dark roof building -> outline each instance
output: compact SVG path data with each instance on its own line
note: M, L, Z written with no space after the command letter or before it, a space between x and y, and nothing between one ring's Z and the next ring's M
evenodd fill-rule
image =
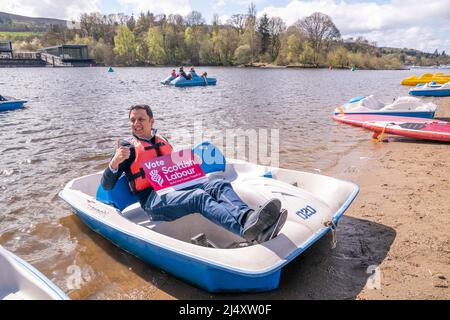
M13 51L12 48L12 42L10 41L0 41L0 58L12 58Z
M48 56L51 60L55 61L55 57L62 65L81 66L87 66L95 64L95 60L90 58L88 52L88 45L76 45L66 44L62 45L44 48L38 50L41 54L41 56ZM55 63L52 64L55 65Z

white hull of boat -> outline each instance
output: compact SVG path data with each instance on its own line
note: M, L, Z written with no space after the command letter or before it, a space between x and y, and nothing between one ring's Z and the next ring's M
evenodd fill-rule
M0 246L0 300L65 300L69 299L66 294L40 272L32 266L12 253Z
M426 118L433 118L438 106L431 102L424 102L417 98L413 97L399 97L393 102L389 104L381 102L372 95L365 97L352 98L348 103L336 108L334 112L335 116L337 114L381 115Z
M278 287L282 267L291 261L324 235L335 225L356 196L359 190L358 186L352 183L317 174L256 165L241 161L227 159L225 171L208 174L209 179L228 179L240 197L252 208L256 208L271 198L277 198L281 200L283 208L288 209L288 218L278 236L265 243L243 247L236 247L243 239L214 224L199 214L192 214L171 222L155 222L136 204L130 206L121 211L96 199L96 193L101 177L101 172L75 179L68 183L60 193L60 197L67 202L87 225L120 247L145 261L210 292L225 291L267 291ZM213 248L192 244L190 239L203 232L218 248Z

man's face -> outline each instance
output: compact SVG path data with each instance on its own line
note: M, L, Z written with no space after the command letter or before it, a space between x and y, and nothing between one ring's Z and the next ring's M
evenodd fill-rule
M130 122L132 130L132 131L136 136L144 138L150 138L151 136L152 127L154 122L154 119L149 117L145 110L140 109L136 109L131 111L130 116Z

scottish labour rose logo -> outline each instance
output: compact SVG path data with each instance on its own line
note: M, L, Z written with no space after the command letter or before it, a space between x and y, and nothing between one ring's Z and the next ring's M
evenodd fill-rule
M156 183L160 186L162 186L164 181L162 177L159 175L157 170L152 170L148 173L150 173L151 180Z

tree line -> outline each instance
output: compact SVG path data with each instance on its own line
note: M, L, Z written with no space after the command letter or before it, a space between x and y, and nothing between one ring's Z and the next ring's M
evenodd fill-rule
M120 14L105 15L98 13L82 14L77 28L66 28L56 24L40 37L16 40L14 46L20 50L34 50L40 47L64 44L89 44L90 54L98 63L108 65L135 66L162 65L215 65L224 66L270 64L286 66L347 68L354 67L369 69L398 68L406 64L429 65L450 63L450 59L445 53L429 54L414 50L378 48L376 44L362 38L342 40L339 30L328 15L318 12L297 21L289 27L280 17L269 17L266 13L257 19L255 6L252 2L246 14L234 14L224 24L220 21L218 15L214 16L211 24L207 24L201 13L196 10L184 17L177 14L154 14L150 12L142 13L137 17Z

